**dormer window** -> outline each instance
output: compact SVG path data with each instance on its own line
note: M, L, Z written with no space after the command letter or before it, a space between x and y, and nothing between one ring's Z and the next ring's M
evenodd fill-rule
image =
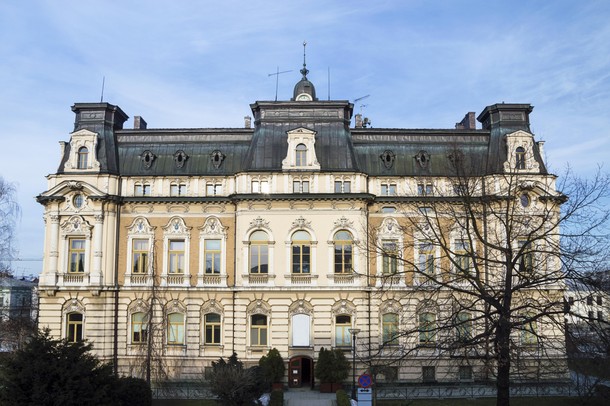
M188 156L184 151L180 150L174 154L174 160L177 168L182 168L188 158Z
M524 169L526 168L526 164L525 149L522 147L518 147L515 152L516 160L516 164L515 168L518 169Z
M307 147L303 144L298 144L296 148L296 152L295 159L296 166L305 166L307 162Z
M77 169L87 169L88 165L88 158L89 152L87 147L82 147L78 149Z
M148 150L143 152L140 156L142 162L144 167L147 169L151 168L152 165L156 157L151 151Z
M311 130L302 127L287 132L288 149L286 158L282 162L282 170L310 170L320 171L320 165L317 159L314 146L315 144L315 132Z

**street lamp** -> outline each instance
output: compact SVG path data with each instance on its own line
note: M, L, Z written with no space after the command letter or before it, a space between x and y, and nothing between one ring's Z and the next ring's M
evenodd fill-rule
M357 328L349 328L348 331L352 336L352 355L353 355L352 359L353 371L352 394L352 399L356 400L356 366L355 362L356 352L356 337L357 335L361 330Z

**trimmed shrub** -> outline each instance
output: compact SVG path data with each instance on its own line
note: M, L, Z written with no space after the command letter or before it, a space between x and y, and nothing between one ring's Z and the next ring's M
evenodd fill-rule
M272 391L270 397L270 401L269 406L283 406L284 402L284 395L283 391Z
M150 387L144 379L142 379L131 377L122 377L117 380L117 384L114 393L117 405L126 406L150 406L152 403L152 393Z
M336 398L337 406L351 406L350 399L346 392L341 389L336 392Z

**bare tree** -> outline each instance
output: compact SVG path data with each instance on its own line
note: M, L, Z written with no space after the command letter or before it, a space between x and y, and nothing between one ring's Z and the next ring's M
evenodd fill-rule
M0 176L0 274L4 273L6 274L10 273L11 261L16 257L16 252L14 247L15 233L15 227L20 215L20 208L18 204L16 195L17 191L14 183L7 182L4 178Z
M604 204L610 195L610 177L599 172L591 179L581 179L568 169L562 177L509 169L503 174L481 175L474 163L466 163L462 151L455 149L447 152L454 176L445 183L423 191L424 197L397 199L400 217L381 216L369 224L368 248L383 265L381 296L387 297L398 280L404 280L407 288L400 293L413 311L388 338L385 331L381 347L400 342L400 354L391 354L406 359L416 356L423 364L443 358L446 365L454 365L466 379L475 369L479 375L496 381L498 405L509 405L511 379L567 378L564 329L565 323L564 293L567 279L577 280L606 260L609 252L607 226L610 212ZM390 227L400 239L386 239ZM426 381L426 370L424 366L422 373Z

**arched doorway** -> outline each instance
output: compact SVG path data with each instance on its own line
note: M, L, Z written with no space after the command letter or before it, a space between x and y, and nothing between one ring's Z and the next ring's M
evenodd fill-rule
M288 376L289 380L289 388L295 388L306 387L313 388L314 382L314 377L313 362L312 358L305 356L295 356L289 360L289 372Z

